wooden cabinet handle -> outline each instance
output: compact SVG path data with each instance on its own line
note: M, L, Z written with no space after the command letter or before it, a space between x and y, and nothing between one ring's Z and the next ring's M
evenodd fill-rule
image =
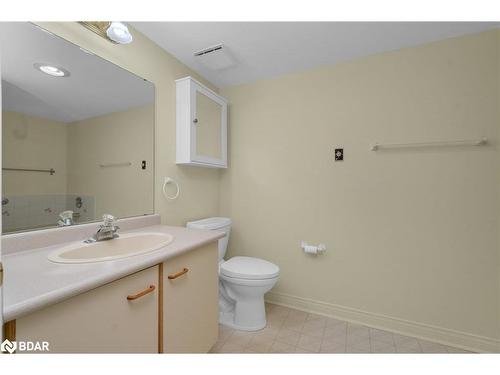
M175 279L187 273L190 270L187 268L183 268L183 270L176 273L172 275L168 275L168 279L171 280Z
M127 296L127 300L132 301L130 300L135 300L154 291L155 290L155 286L154 285L150 285L148 288L136 294Z

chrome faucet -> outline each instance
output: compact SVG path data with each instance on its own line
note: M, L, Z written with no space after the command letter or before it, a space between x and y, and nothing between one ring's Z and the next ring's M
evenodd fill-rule
M103 217L103 224L101 224L98 230L92 239L95 241L99 241L110 240L119 237L117 233L119 227L116 225L116 221L115 217L109 214L105 214Z
M64 211L60 213L59 218L60 216L60 220L58 222L58 226L62 227L65 226L70 226L74 224L73 215L73 211L69 210L68 211Z

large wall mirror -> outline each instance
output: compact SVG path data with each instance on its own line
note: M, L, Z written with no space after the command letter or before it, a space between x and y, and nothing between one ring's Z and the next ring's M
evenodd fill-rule
M74 224L98 220L107 212L121 218L153 213L154 98L155 92L153 84L85 50L30 23L0 23L0 38L2 101L2 228L4 233L56 226L68 221L61 220L60 215L71 215ZM121 48L112 44L109 48Z

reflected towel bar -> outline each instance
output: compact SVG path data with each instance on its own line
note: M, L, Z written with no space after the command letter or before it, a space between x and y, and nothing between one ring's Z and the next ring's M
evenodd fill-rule
M371 151L376 151L384 149L412 148L436 147L471 146L485 146L488 142L487 138L482 138L477 140L468 140L446 141L429 142L415 143L387 144L380 144L376 143L371 146Z
M47 169L36 169L18 168L2 168L2 170L11 171L20 171L37 172L50 173L50 175L51 175L55 174L55 170L53 168Z
M133 164L130 162L119 162L117 163L111 163L103 164L99 164L99 167L103 168L112 167L126 166L130 166Z

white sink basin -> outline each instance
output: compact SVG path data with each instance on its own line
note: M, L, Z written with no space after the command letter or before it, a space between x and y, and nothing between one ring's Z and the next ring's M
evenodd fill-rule
M139 232L137 233L130 233L122 234L117 238L109 240L90 243L85 243L81 241L71 243L60 248L54 251L48 255L48 259L53 262L60 263L86 263L107 261L119 259L143 254L157 250L171 243L174 239L172 235L163 233L145 232Z

